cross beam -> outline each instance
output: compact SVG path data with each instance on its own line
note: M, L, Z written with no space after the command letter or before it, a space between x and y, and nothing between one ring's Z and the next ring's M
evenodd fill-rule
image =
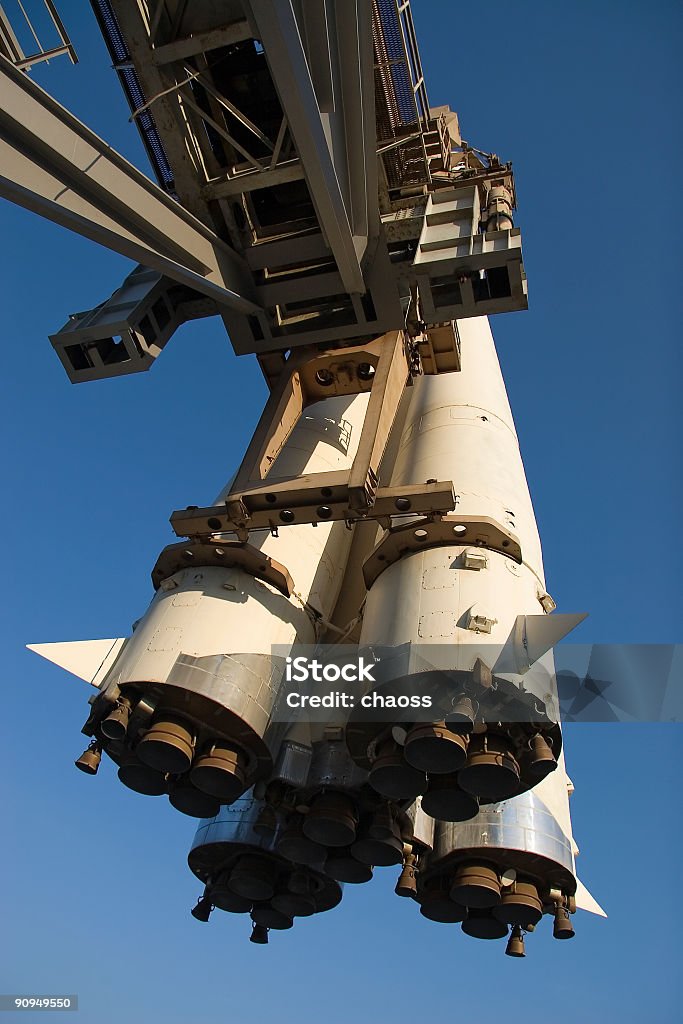
M253 286L247 264L206 227L60 105L5 58L0 55L0 168L0 196L151 268L214 299L219 305L248 314L258 314L262 309L253 299Z

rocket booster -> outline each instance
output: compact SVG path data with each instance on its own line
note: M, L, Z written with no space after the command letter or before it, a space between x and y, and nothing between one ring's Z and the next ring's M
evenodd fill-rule
M188 858L190 870L206 887L193 914L206 921L212 908L235 914L250 914L254 928L290 929L295 920L333 909L341 901L344 883L358 884L371 880L375 864L401 863L405 843L424 857L431 849L433 838L433 821L423 814L417 802L400 815L400 829L396 827L396 816L387 810L374 816L374 832L365 834L363 850L351 852L342 846L327 851L323 845L310 842L302 830L282 808L276 809L249 794L222 809L216 817L200 822ZM324 760L329 760L329 748L318 751ZM399 856L388 859L396 846ZM335 823L343 827L344 821L340 816Z
M558 769L529 791L504 802L484 807L469 822L436 822L433 850L422 861L416 898L422 915L435 922L460 923L464 933L476 938L491 939L507 937L509 927L513 929L507 952L514 956L525 956L522 932L534 931L545 915L553 916L553 936L558 939L572 938L575 932L569 916L578 908L603 916L604 911L577 878L575 864L577 848L572 835L568 798L572 788L560 754Z
M283 668L271 655L272 645L313 644L316 640L315 614L325 619L331 612L341 583L351 535L341 522L284 528L277 539L269 535L252 545L239 545L217 534L210 544L178 543L163 551L152 575L158 591L129 639L113 642L103 670L101 642L33 646L34 650L99 686L85 730L117 764L120 780L132 789L152 796L167 793L176 809L197 817L212 816L273 769L273 761L266 735ZM273 477L350 468L368 396L333 398L306 411L278 459Z
M530 705L528 718L508 723L492 712L481 716L477 683L485 666L488 684L511 682L551 709L552 647L582 616L548 616L556 607L546 591L540 542L512 416L487 319L460 322L462 371L420 378L414 385L392 468L391 485L453 478L457 505L433 533L428 523L407 526L403 550L370 584L364 610L361 645L411 645L413 665L435 664L454 669L450 720L429 723L382 725L352 720L347 727L347 742L356 763L369 769L370 783L382 794L405 798L421 793L421 808L436 819L433 847L419 862L415 898L424 917L444 923L461 923L462 931L476 938L501 938L512 928L507 953L524 956L523 931L532 931L545 913L553 915L555 938L573 937L569 915L578 908L605 914L577 878L569 805L570 784L565 769L556 710L551 721L541 724L537 705ZM365 565L371 565L383 548L392 557L391 542L384 533Z
M409 798L422 792L425 811L442 820L464 820L476 814L479 805L503 800L531 787L556 768L561 742L550 648L581 616L547 616L555 607L545 588L540 542L509 403L487 318L460 321L461 372L421 377L415 382L390 481L396 485L452 478L456 495L456 509L436 522L411 523L385 531L365 565L369 584L361 635L361 645L410 645L405 678L429 682L431 668L448 673L450 691L440 720L416 723L408 731L398 722L392 730L373 722L351 721L347 729L348 746L357 763L370 769L372 785L389 796Z

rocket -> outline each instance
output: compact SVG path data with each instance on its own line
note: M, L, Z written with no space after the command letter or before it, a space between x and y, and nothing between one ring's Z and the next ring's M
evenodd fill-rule
M211 544L173 544L162 552L151 575L157 592L129 638L69 644L38 644L30 648L96 686L97 690L84 731L94 742L76 766L91 774L102 751L115 761L121 782L146 795L166 795L177 810L198 817L212 816L273 771L273 757L266 738L282 667L273 663L272 647L316 643L317 620L330 615L340 585L352 534L337 522L311 527L294 526L246 546L217 534ZM285 476L349 468L353 457L367 398L361 394L351 399L331 399L305 412L278 461L278 472Z
M361 635L362 645L412 645L404 673L415 678L430 677L429 667L450 672L444 721L421 722L407 733L399 727L382 735L373 722L351 722L346 730L350 748L357 762L368 767L379 790L400 797L423 795L426 811L450 821L473 816L480 803L496 802L532 787L555 768L562 745L552 667L547 656L553 645L585 616L547 615L556 607L545 586L540 542L512 416L491 332L486 317L460 321L461 371L417 379L400 438L391 479L394 486L436 478L454 480L456 508L435 522L399 524L382 534L364 565L368 589Z
M508 954L524 956L523 931L535 929L544 914L553 915L555 938L573 937L569 915L578 908L605 914L577 877L569 804L571 785L566 774L553 680L552 646L585 616L551 615L556 606L546 589L540 541L514 424L488 319L475 318L460 322L461 371L419 378L413 387L392 470L392 484L452 478L457 498L455 510L436 523L393 527L403 538L403 552L385 532L364 564L371 581L364 606L361 644L412 644L422 658L414 658L418 682L426 664L448 665L450 718L411 725L349 721L347 743L356 763L367 768L372 786L395 799L419 798L423 811L436 819L433 849L420 861L416 898L423 916L439 922L460 923L464 933L482 939L509 936ZM528 710L506 723L508 697L517 688ZM377 555L387 554L377 576Z
M157 187L25 76L24 69L49 51L27 58L14 46L0 62L4 86L1 195L140 263L108 300L69 319L51 340L73 383L147 370L186 320L221 315L236 354L257 356L271 393L236 477L207 509L191 506L170 518L179 541L164 548L151 571L154 597L127 637L32 645L32 649L94 686L83 731L91 742L75 764L88 777L110 762L123 785L200 821L188 865L204 888L191 915L205 923L215 909L249 918L253 943L341 903L344 885L365 885L377 874L398 873L394 891L434 922L457 924L472 938L506 938L509 956L525 956L524 937L551 916L555 938L572 938L575 910L603 911L577 879L553 647L583 616L558 613L545 585L540 542L507 396L486 315L528 307L512 165L465 142L450 107L429 107L409 3L329 3L321 20L313 5L243 0L226 26L219 5L198 3L184 9L181 43L164 15L147 22L137 4L96 2L97 17L161 187ZM324 674L358 685L329 699L309 691L291 705L289 666L312 653ZM75 56L57 20L62 48Z
M103 753L115 763L121 783L141 793L167 797L176 810L201 819L189 858L190 869L205 886L192 916L207 922L212 909L250 916L252 942L265 943L269 930L287 930L297 920L339 905L344 884L365 884L381 868L398 869L397 894L414 900L421 914L434 922L459 923L466 934L481 938L508 938L508 954L524 956L524 933L534 930L544 915L552 916L554 937L572 937L575 909L605 913L578 880L558 711L553 686L552 646L583 617L556 614L545 584L540 544L515 430L488 320L476 317L456 324L461 346L461 370L417 377L407 390L380 472L393 487L452 478L456 497L454 510L443 516L398 517L378 530L375 522L292 524L245 544L220 533L166 547L152 572L156 595L128 639L31 645L34 650L97 687L84 730L92 742L76 766L94 775ZM334 713L323 723L274 716L283 676L283 653L325 642L401 652L400 670L383 674L382 686L439 684L440 717L390 721ZM308 408L275 462L269 480L351 467L367 405L367 395L325 399Z

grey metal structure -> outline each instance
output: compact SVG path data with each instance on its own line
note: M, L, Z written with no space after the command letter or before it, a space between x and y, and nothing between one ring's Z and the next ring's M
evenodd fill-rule
M462 858L485 846L488 857L499 860L504 867L513 867L525 862L525 854L544 860L553 865L554 873L552 879L558 887L573 887L573 856L571 838L565 834L553 815L534 790L513 799L482 810L469 822L440 822L437 827L432 864L442 867L447 858L457 862L458 853Z
M445 107L430 111L408 4L384 0L296 4L270 0L153 4L144 18L144 5L94 0L93 5L163 192L179 201L170 203L149 182L4 60L2 67L4 100L2 126L4 176L0 194L120 252L213 299L237 353L257 353L269 383L277 378L287 351L298 346L346 345L408 326L410 336L421 339L427 359L456 350L452 319L527 306L519 232L511 223L514 189L510 167L461 143L456 116ZM115 358L101 360L98 351L109 346L108 321L88 320L89 335L76 338L71 323L52 338L73 381L142 369L141 360L124 358L120 341ZM144 366L155 356L154 345L145 350ZM134 315L122 330L138 331ZM439 331L439 343L431 345L431 331Z
M249 913L253 921L266 927L284 930L291 927L295 917L305 917L333 909L342 899L342 885L324 873L322 864L295 866L277 851L278 839L282 831L281 823L264 823L261 803L245 796L230 806L224 806L214 818L200 823L188 858L190 869L205 885L206 897L213 907L230 913Z
M12 19L4 7L0 4L0 54L6 57L19 69L28 70L35 65L66 54L72 63L77 63L77 56L59 12L53 0L26 0L25 5L18 0L15 15L16 20ZM22 42L24 38L30 41L32 52L27 53ZM45 29L48 33L47 37L43 34ZM46 46L42 40L47 40Z

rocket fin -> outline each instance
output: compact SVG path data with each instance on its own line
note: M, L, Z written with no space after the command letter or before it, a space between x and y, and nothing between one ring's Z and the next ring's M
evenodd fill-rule
M523 674L537 661L587 617L587 613L557 613L550 615L518 615L510 634L501 650L493 668L493 672Z
M525 645L529 661L531 665L553 647L587 617L587 613L555 613L551 615L524 615L524 628Z
M27 648L83 680L97 686L121 649L127 638L107 639L33 644L28 644Z
M577 908L602 917L606 918L607 914L594 898L581 881L577 877L577 888L575 896L576 904Z

